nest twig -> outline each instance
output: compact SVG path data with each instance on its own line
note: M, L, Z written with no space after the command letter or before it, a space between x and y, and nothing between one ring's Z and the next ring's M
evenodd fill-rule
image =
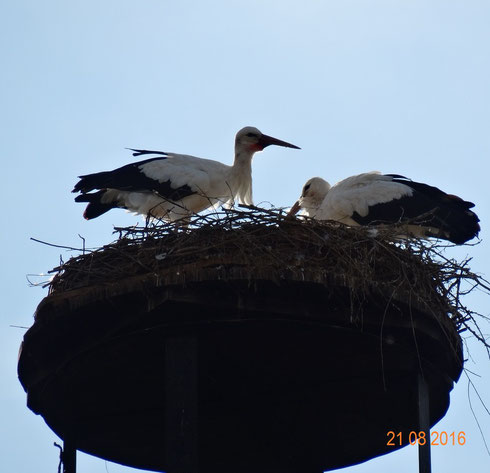
M469 269L469 258L459 262L445 256L444 251L450 245L416 239L397 240L396 235L400 234L400 225L377 227L375 234L370 226L355 228L332 222L324 222L306 218L289 218L282 209L262 209L247 207L194 216L188 227L177 229L176 225L158 221L139 227L114 228L119 237L115 242L98 249L76 256L52 270L56 274L49 284L51 293L58 293L83 287L117 282L131 276L148 273L158 275L164 282L176 279L175 275L190 270L197 272L202 269L218 268L226 270L239 267L252 279L258 274L267 274L277 278L298 278L326 284L334 278L342 281L360 296L374 287L394 289L407 294L431 313L440 314L452 320L459 332L468 331L490 350L490 345L478 325L477 319L489 322L488 318L469 309L462 303L462 298L476 288L490 294L490 284Z

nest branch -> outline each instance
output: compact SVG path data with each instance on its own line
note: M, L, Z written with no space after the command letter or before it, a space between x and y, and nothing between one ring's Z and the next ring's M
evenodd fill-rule
M333 278L343 281L354 290L353 304L361 304L364 297L375 287L406 294L413 301L435 316L450 318L460 332L468 331L486 347L490 357L490 345L476 322L489 322L488 318L469 309L463 303L464 297L476 289L490 295L490 283L470 270L471 257L458 262L445 254L449 244L412 238L401 239L397 237L403 230L400 224L378 227L350 227L334 222L319 221L305 217L289 217L283 209L266 209L249 206L240 206L230 209L217 210L185 219L185 227L154 219L143 226L115 227L116 241L93 251L83 248L84 253L73 257L52 270L56 274L48 284L52 294L92 285L105 284L143 273L157 274L165 284L165 275L175 275L178 271L239 267L249 272L250 280L257 274L270 274L272 278L286 278L292 275L325 284Z

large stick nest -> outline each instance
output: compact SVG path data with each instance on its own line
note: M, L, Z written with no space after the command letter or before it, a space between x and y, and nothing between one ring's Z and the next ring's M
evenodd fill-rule
M195 217L188 229L177 231L175 225L159 222L140 227L116 228L119 238L113 243L92 251L86 251L53 269L56 273L49 284L51 294L58 294L83 287L113 285L140 276L155 276L162 285L175 284L212 279L255 279L307 281L324 285L339 284L350 288L353 294L359 298L375 289L399 298L409 298L429 313L452 320L459 332L468 330L489 348L487 343L476 322L476 316L485 317L470 310L462 304L461 297L478 287L488 292L489 288L484 280L470 271L468 259L459 262L444 256L445 249L450 245L415 239L396 239L401 230L399 226L389 226L381 228L352 227L305 218L288 218L282 210L249 208L245 210L234 209Z

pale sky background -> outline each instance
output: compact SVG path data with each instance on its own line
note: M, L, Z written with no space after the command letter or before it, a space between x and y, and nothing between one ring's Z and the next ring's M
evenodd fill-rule
M91 248L111 242L113 225L129 225L143 220L117 209L89 223L82 219L83 205L75 203L70 192L78 175L115 168L134 160L125 147L159 149L232 162L235 131L246 125L256 126L266 133L301 146L301 151L270 147L254 159L254 202L269 201L280 207L292 205L307 178L318 174L333 182L350 175L372 170L401 174L436 186L474 202L482 223L481 245L447 250L454 258L472 257L471 269L490 278L489 207L490 108L490 1L376 0L259 1L73 0L15 0L0 5L0 63L2 186L3 213L2 228L1 317L0 472L56 472L59 451L52 446L58 437L26 407L26 396L16 376L17 354L24 330L10 325L31 326L35 309L47 290L29 287L25 275L46 272L71 253L32 242L30 237L68 246L80 246L80 233ZM433 472L490 471L490 458L470 408L470 399L486 440L490 444L490 416L481 405L463 373L451 396L450 412L434 429L466 433L466 446L432 447ZM417 471L417 450L410 447L346 470L355 473ZM483 350L470 340L467 368L482 377L471 375L482 399L490 406L490 361ZM85 473L137 471L79 453L78 471ZM476 292L465 299L467 306L489 316L490 296Z

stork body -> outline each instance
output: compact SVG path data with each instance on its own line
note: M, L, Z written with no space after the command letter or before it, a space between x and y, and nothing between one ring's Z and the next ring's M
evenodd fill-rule
M306 215L319 220L334 220L351 226L401 223L410 222L407 229L410 234L420 237L434 237L448 240L457 244L462 244L477 236L480 229L478 216L471 210L474 204L429 185L413 181L403 176L392 174L383 175L378 172L369 172L347 178L332 186L322 178L314 177L305 184L300 198L291 209L290 214L297 213L301 208Z
M123 208L142 215L173 221L188 217L212 206L225 204L232 205L236 200L247 205L252 205L252 159L255 152L263 150L266 146L275 145L299 149L298 147L264 134L254 127L245 127L237 133L235 143L235 158L232 166L217 161L180 154L142 150L132 150L134 156L150 155L149 159L133 163L111 171L80 176L80 180L72 191L82 193L74 199L78 202L89 202L83 216L87 219L93 219L113 208Z

